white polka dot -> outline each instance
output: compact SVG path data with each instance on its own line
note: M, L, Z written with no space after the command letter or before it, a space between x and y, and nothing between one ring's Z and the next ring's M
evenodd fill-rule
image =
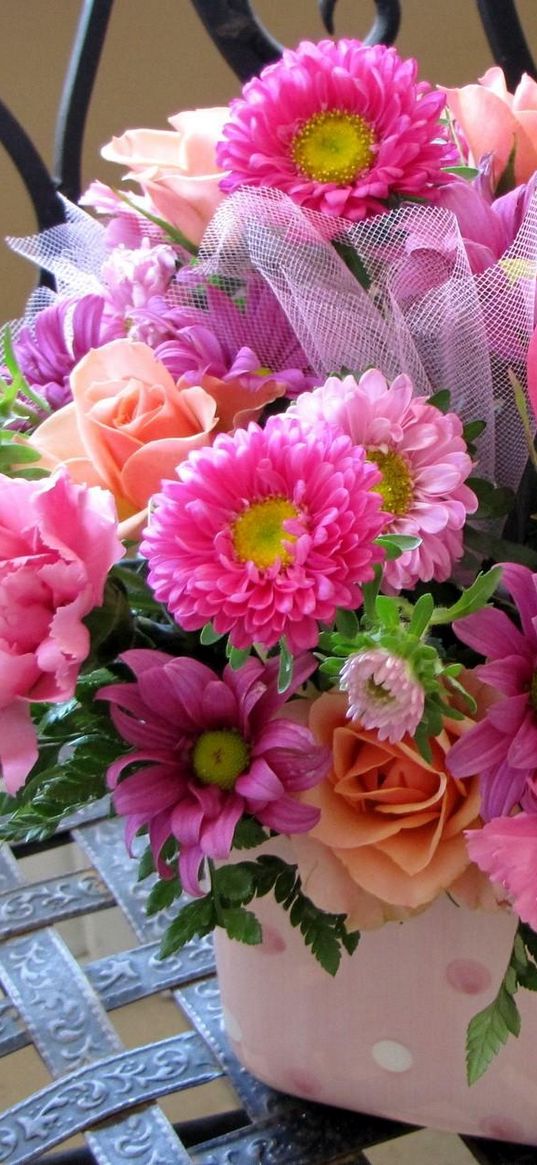
M413 1066L413 1056L410 1050L404 1045L396 1041L390 1040L380 1040L373 1045L371 1051L372 1056L376 1063L386 1071L398 1073L407 1071Z
M222 1008L222 1018L228 1035L234 1042L239 1043L242 1038L242 1030L238 1022L229 1010L224 1005Z

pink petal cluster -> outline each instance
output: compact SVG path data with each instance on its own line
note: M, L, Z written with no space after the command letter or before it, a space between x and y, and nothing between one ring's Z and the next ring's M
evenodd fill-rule
M381 552L374 542L386 523L379 495L372 492L379 479L375 467L366 463L362 448L353 445L349 438L326 427L313 432L304 428L298 418L287 415L270 417L264 429L253 423L231 436L219 435L211 449L195 451L177 470L179 481L164 481L140 550L149 560L149 581L158 599L167 605L175 620L186 630L198 630L208 621L237 648L249 648L254 641L269 649L284 635L292 652L302 651L318 643L318 622L331 622L337 607L355 609L361 602L360 584L370 579ZM239 555L232 532L251 510L257 527L252 536L261 540L261 555L267 531L263 527L263 504L282 505L291 516L281 522L278 540L282 550L263 566L255 563L256 554Z
M423 715L425 699L424 688L415 677L408 661L382 648L373 648L355 653L346 660L340 675L339 688L348 694L349 707L347 715L367 729L374 729L380 741L388 740L393 743L402 740L406 734L413 735Z
M502 887L509 897L515 911L523 921L537 931L537 814L520 813L512 817L500 817L488 822L481 830L470 830L465 833L469 855L480 869L488 875L492 882Z
M242 97L230 103L231 117L223 129L223 140L217 145L217 164L229 172L221 181L222 190L232 191L243 185L265 186L280 189L301 205L355 221L385 210L387 200L393 195L431 196L437 186L450 178L442 170L459 158L438 119L445 105L445 96L425 82L417 82L417 63L414 59L402 60L394 48L366 45L356 40L344 39L338 41L302 42L295 51L285 50L281 60L267 67L244 86ZM293 143L298 131L317 115L331 111L358 116L370 129L374 140L370 165L343 184L315 179L300 170L293 156Z
M329 749L316 745L308 728L277 716L282 705L310 675L316 665L309 655L296 661L292 685L283 696L277 689L278 660L274 659L265 664L251 657L238 671L226 666L221 677L193 658L175 658L155 650L129 650L122 658L136 677L134 682L111 685L100 690L99 697L110 701L113 722L124 739L135 749L112 765L107 772L116 811L127 818L126 836L129 847L138 830L146 825L157 868L162 877L171 877L170 869L161 858L162 846L172 836L180 845L179 872L184 889L191 894L200 894L200 866L204 857L226 859L230 853L235 827L243 814L251 815L268 828L290 834L309 830L318 821L318 811L298 802L296 794L323 779L330 761ZM192 757L198 740L211 731L236 734L248 753L244 769L228 789L198 779ZM135 764L136 772L127 772Z
M137 248L129 248L123 245L116 246L108 256L101 268L101 277L106 289L108 304L115 312L125 316L129 314L135 309L143 308L154 296L162 296L167 289L176 271L176 256L172 247L164 244L153 245L146 237Z
M117 536L117 520L111 494L96 488L89 489L72 484L61 471L48 479L30 481L0 476L0 757L5 785L12 794L22 785L37 758L37 740L28 705L33 702L61 702L73 696L81 664L89 653L91 639L82 619L102 603L107 572L125 553Z
M376 460L383 475L380 489L386 510L393 513L386 532L421 537L420 547L384 564L383 589L391 592L413 587L419 582L446 580L463 551L463 528L468 514L477 509L477 497L464 482L473 468L462 433L462 423L455 413L443 414L424 398L415 395L412 382L407 375L399 375L390 386L380 371L371 368L357 381L352 375L342 378L330 377L325 384L311 393L302 395L293 407L293 411L316 431L323 424L335 425L366 450L366 457Z
M509 814L516 804L535 814L537 806L537 575L524 566L510 563L503 565L502 584L511 595L518 609L521 625L520 631L504 611L488 607L453 624L459 639L487 658L487 663L474 669L477 677L501 696L488 708L486 716L455 743L449 755L449 769L457 778L480 774L482 805L481 813L485 820Z

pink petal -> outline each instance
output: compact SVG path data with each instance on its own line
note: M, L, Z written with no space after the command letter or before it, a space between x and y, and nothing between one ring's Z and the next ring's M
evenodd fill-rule
M8 793L14 795L23 784L38 758L36 731L30 716L29 705L21 699L16 699L10 705L0 710L0 759L3 779Z
M515 910L523 921L537 931L537 816L521 813L516 816L496 818L477 831L469 831L465 834L469 853L473 861L495 882L500 884L510 894Z

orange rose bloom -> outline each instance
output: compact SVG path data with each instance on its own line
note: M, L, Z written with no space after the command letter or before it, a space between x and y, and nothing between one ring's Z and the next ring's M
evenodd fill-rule
M327 847L361 889L393 906L414 910L424 906L444 890L448 889L470 864L462 831L479 823L478 777L459 782L446 771L446 754L461 729L461 721L448 721L441 736L431 741L432 763L425 761L409 738L396 743L379 742L375 734L346 719L347 700L344 694L333 692L322 695L311 704L309 725L318 741L332 747L333 767L325 781L303 794L303 799L321 809L321 820L309 835Z

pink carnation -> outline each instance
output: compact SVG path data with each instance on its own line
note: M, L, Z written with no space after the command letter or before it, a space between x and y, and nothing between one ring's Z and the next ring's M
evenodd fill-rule
M61 471L49 479L30 481L0 476L0 756L6 788L13 794L23 783L37 758L36 734L29 711L30 702L59 702L72 698L81 664L90 651L90 638L82 619L94 608L101 605L108 570L125 553L117 536L117 521L112 496L99 488L88 488L73 484Z
M221 676L192 658L176 658L154 650L130 650L122 657L136 677L133 683L111 685L100 690L99 697L110 701L113 722L124 739L134 746L134 750L108 768L108 779L117 813L126 817L128 846L139 829L148 825L150 842L159 873L170 878L171 872L160 856L164 843L172 836L180 843L179 872L184 889L193 895L200 894L200 866L204 857L224 859L229 855L236 825L244 813L254 817L268 828L291 834L309 830L318 821L319 811L298 802L295 795L324 778L330 761L329 749L316 745L309 729L277 716L282 703L307 679L316 665L308 655L296 661L292 686L284 696L277 691L278 660L273 659L265 665L252 657L237 672L227 666ZM127 773L133 764L137 771Z
M231 115L216 150L218 165L229 172L220 182L222 190L232 191L243 185L265 186L280 189L301 205L355 221L385 210L390 196L431 196L437 186L450 179L442 170L459 159L438 119L446 103L444 94L417 80L417 63L414 59L402 60L394 48L345 39L338 41L302 42L295 51L285 50L281 61L270 65L244 86L242 97L231 102Z
M489 876L492 882L502 887L509 897L514 909L521 919L537 931L537 818L535 814L521 813L513 817L502 817L491 820L482 829L467 831L465 835L470 856L480 869Z
M397 591L430 580L443 581L449 578L454 564L463 553L463 528L468 514L477 509L477 498L465 482L472 469L472 462L467 452L461 420L453 413L443 414L424 398L416 396L409 376L399 375L390 386L380 371L371 368L357 382L353 376L329 378L324 385L310 393L302 395L293 407L293 412L315 429L328 422L348 433L356 444L365 448L367 458L376 464L383 476L379 488L385 508L392 516L386 532L421 537L421 546L385 564L383 583L384 590Z
M362 448L354 447L349 438L328 428L312 433L288 415L271 417L263 430L254 423L230 436L218 435L211 449L195 452L176 470L180 481L165 481L140 550L149 559L149 580L157 598L167 604L174 618L185 630L197 630L210 620L218 634L230 633L230 642L241 650L256 642L270 649L284 635L293 653L317 644L319 622L332 622L337 607L355 609L361 602L360 584L370 579L381 552L373 543L385 524L379 495L372 492L379 479L375 466L366 464Z

